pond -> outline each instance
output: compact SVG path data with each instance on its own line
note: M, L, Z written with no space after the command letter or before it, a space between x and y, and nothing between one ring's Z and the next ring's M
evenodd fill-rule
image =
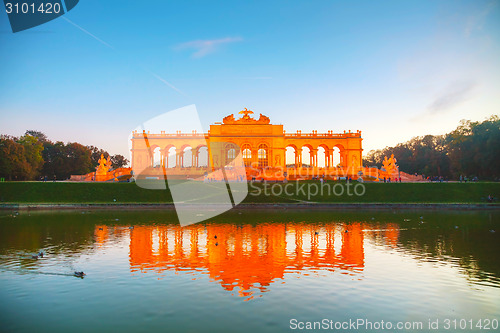
M497 329L500 316L500 211L435 211L429 210L373 211L286 210L278 207L274 210L233 210L202 223L180 228L173 211L138 210L76 211L0 211L0 319L3 331L30 332L138 331L193 332L284 332L309 328L346 331L406 329L410 331L476 330ZM81 270L86 274L82 279L72 274ZM35 257L42 250L43 257Z

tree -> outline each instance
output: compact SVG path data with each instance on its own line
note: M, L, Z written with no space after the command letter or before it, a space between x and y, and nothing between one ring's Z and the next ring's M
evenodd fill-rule
M39 142L43 143L49 141L46 135L43 133L39 131L33 130L27 130L25 133L25 135L29 135L34 137L38 139Z
M123 156L118 154L111 156L112 167L115 169L119 168L124 167L128 164L129 161Z
M44 145L44 149L43 154L45 162L43 170L43 174L51 178L55 175L57 179L67 179L72 175L77 175L86 174L93 171L94 169L92 165L91 152L88 148L78 143L69 143L65 145L64 143L59 141L55 143L47 142Z
M78 143L64 143L60 141L54 142L50 141L45 134L39 131L31 130L27 130L24 136L18 138L4 135L0 135L0 176L9 180L28 180L38 178L40 175L49 179L67 179L72 175L80 175L94 172L101 154L106 158L110 155L107 152L96 147L90 146L84 146ZM121 155L115 155L111 157L113 167L118 168L127 165L128 160Z
M500 174L500 119L496 114L481 123L462 120L457 129L453 131L446 136L447 145L451 163L451 169L455 176L462 175L476 176L486 178L497 178Z
M66 146L66 154L67 158L66 173L66 178L69 178L70 175L76 175L87 174L93 170L91 156L91 151L87 147L82 145L78 143L68 143Z
M370 151L364 159L364 164L368 166L375 165L380 167L384 156L395 155L401 170L411 173L416 173L434 176L452 177L456 179L461 175L472 177L476 176L486 179L497 179L500 175L500 118L495 115L482 122L473 122L463 119L455 130L445 135L416 137L406 142L393 147L387 147L382 150Z
M24 152L24 146L17 142L16 138L11 137L2 135L0 138L0 177L5 178L9 180L22 180L26 179L27 170L29 166L26 160Z
M42 143L40 142L38 138L29 134L26 134L19 139L18 142L20 144L24 147L24 154L27 165L25 169L25 179L33 179L37 178L42 167L44 163L42 152L44 148Z
M99 160L101 156L102 154L106 160L110 154L106 151L97 147L93 146L87 146L91 153L91 157L92 165L94 168L98 166L99 164Z

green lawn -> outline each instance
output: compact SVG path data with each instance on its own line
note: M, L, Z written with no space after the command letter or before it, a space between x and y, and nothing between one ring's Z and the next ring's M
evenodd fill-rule
M362 194L364 188L354 181L349 188L349 196L345 182L339 183L329 182L323 186L323 194L319 181L307 181L298 183L293 182L286 184L268 184L254 183L249 186L249 193L244 202L249 203L291 203L298 202L341 203L486 203L486 198L489 194L497 198L500 198L500 183L486 182L468 183L365 183L364 194L359 196L354 193ZM97 183L25 182L5 182L0 184L0 203L111 203L172 203L172 198L168 190L149 190L138 187L135 183ZM193 187L193 198L197 190ZM327 186L331 187L329 195Z

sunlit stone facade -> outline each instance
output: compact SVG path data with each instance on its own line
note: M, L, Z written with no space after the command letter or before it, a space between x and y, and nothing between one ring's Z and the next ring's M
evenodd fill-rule
M211 125L208 133L198 133L194 131L190 133L166 133L132 132L132 169L137 170L147 170L148 174L162 173L171 174L179 173L190 174L186 168L203 169L210 172L227 164L241 153L245 166L254 170L280 170L289 174L299 174L306 176L325 174L354 175L362 169L362 144L361 131L338 133L329 130L325 134L315 131L303 134L300 130L294 133L287 133L281 125L271 124L269 118L261 114L257 120L249 115L254 112L246 110L240 112L243 116L237 119L232 114L224 118L222 122ZM286 154L287 149L292 150L294 159L287 161ZM338 155L337 163L333 163L335 151Z

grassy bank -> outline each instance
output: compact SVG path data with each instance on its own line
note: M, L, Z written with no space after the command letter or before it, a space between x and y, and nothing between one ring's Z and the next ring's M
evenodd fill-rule
M486 203L486 198L489 194L499 199L500 195L500 183L387 183L378 184L372 183L364 184L365 188L363 195L356 195L354 190L355 182L348 189L345 183L327 183L330 189L324 186L321 194L320 182L316 181L284 184L269 184L265 186L259 183L250 184L249 194L243 202L248 203L302 203L307 202L330 203ZM141 188L133 183L100 183L6 182L0 184L0 203L17 203L21 204L38 203L66 204L77 203L107 203L111 204L128 203L172 203L172 198L168 190L149 190ZM362 194L363 188L359 186L355 189L357 194ZM197 190L193 188L193 197ZM336 195L332 192L339 194L343 191L343 195Z

